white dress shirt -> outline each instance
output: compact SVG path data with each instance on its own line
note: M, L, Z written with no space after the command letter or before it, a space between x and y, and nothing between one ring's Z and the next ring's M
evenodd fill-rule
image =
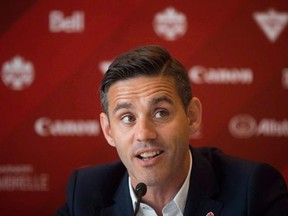
M175 196L170 202L166 204L162 210L162 212L163 216L183 216L184 211L187 198L190 180L192 165L192 160L191 151L190 154L190 165L188 174L182 186ZM150 206L144 203L140 203L140 207L137 216L157 216L157 215L154 209ZM129 185L130 195L132 200L132 204L135 211L135 205L137 201L137 198L132 187L130 176L129 179Z

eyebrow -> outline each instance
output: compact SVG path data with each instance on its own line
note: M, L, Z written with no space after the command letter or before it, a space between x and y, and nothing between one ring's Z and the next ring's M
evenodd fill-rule
M161 97L153 98L149 103L150 106L155 106L161 102L166 102L172 105L173 105L173 101L171 99L166 96L159 96ZM115 114L118 110L123 109L130 109L134 106L130 103L126 102L122 103L120 103L114 108L113 113Z
M172 105L173 105L173 101L169 98L166 96L159 96L161 97L153 98L151 102L149 103L151 106L155 106L159 103L162 102L166 102Z
M129 109L134 106L130 103L119 103L121 104L116 104L118 105L114 108L113 113L115 114L118 110L123 109Z

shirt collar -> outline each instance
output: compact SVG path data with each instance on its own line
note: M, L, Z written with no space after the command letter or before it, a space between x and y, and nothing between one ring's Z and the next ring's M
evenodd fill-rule
M191 151L188 152L190 153L189 156L190 162L188 174L182 186L173 199L167 205L173 201L181 212L183 215L184 211L186 202L188 194L189 187L190 181L191 172L192 168L192 158ZM135 210L135 203L137 202L137 198L135 194L132 186L130 177L129 176L128 180L130 196L132 200L132 205Z

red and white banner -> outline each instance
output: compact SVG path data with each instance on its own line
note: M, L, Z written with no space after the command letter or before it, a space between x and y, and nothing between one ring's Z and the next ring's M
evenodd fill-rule
M66 183L72 170L79 167L93 165L118 160L115 149L107 145L99 127L99 113L101 112L98 88L103 74L111 61L116 55L140 45L149 44L162 45L186 67L190 78L194 95L201 99L204 111L202 130L190 139L193 146L215 146L227 153L242 158L270 163L280 170L288 183L288 6L287 0L192 1L158 1L146 0L100 1L78 0L60 1L12 0L0 2L0 118L0 215L11 216L21 215L38 216L47 216L54 215L57 208L65 202Z

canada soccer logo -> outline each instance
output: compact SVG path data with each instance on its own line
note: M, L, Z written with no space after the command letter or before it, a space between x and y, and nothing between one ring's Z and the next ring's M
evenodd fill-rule
M2 75L1 77L4 84L8 87L13 90L22 90L26 88L32 84L34 80L35 75L34 72L34 68L33 64L29 61L25 61L21 56L15 56L14 58L9 61L5 62L4 63L2 67Z
M160 37L166 39L164 40L173 41L183 36L187 32L187 28L188 24L187 23L187 19L184 13L177 11L176 9L172 7L168 7L163 11L156 14L154 18L153 25L155 33Z

